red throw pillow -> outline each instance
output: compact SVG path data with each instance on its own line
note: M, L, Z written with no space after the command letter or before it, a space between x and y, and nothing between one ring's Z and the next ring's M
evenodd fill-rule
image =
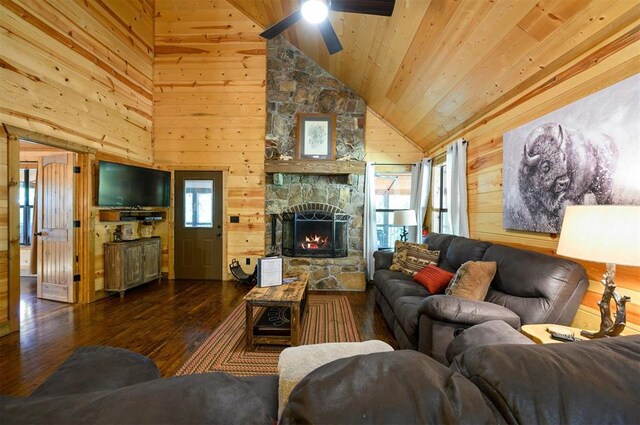
M444 292L452 278L454 277L454 273L449 272L434 265L428 265L413 276L413 279L421 284L432 294L444 293Z

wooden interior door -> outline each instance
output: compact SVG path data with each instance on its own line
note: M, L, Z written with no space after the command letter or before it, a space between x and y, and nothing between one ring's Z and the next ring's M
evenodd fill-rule
M37 224L38 250L37 295L40 298L66 302L75 302L75 294L73 282L74 271L73 254L73 219L74 215L73 176L74 154L60 154L41 157L38 162L37 184L38 192Z
M174 247L175 275L176 279L193 279L222 280L222 274L222 172L204 171L175 171L175 206Z

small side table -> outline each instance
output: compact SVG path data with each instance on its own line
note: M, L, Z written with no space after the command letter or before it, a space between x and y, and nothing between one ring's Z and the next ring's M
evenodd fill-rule
M552 339L550 334L547 330L547 328L563 333L572 333L575 337L587 340L587 338L581 336L580 333L582 329L578 328L552 324L532 324L528 325L523 325L520 332L537 344L558 343L563 343L563 341Z

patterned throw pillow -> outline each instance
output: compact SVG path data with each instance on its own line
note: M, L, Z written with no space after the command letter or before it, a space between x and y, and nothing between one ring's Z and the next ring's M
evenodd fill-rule
M394 252L391 265L388 269L395 271L401 271L400 263L406 259L406 251L410 245L417 245L415 244L409 243L396 240L394 246ZM418 246L428 250L429 247L428 244L422 244Z
M431 264L421 270L413 276L413 280L416 281L428 289L431 294L436 294L443 293L451 280L454 276L454 274Z
M409 243L400 241L396 241L395 246L395 250L392 263L389 270L400 271L405 274L412 276L425 267L430 264L437 265L440 251L430 251L427 244L423 244Z
M491 282L496 272L497 266L497 262L469 261L461 265L446 290L446 294L468 299L480 301L484 300L488 291Z

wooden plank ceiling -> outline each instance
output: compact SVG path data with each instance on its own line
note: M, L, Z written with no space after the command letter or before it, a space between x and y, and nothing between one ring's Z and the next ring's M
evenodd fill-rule
M367 101L367 105L426 151L445 140L463 135L460 131L487 113L548 79L561 68L623 29L630 27L637 33L640 2L636 0L398 0L391 18L357 14L330 12L330 19L345 50L333 55L329 55L316 28L301 20L284 33L287 39L337 78L347 84ZM297 0L229 0L259 25L265 28L280 20L299 7Z

